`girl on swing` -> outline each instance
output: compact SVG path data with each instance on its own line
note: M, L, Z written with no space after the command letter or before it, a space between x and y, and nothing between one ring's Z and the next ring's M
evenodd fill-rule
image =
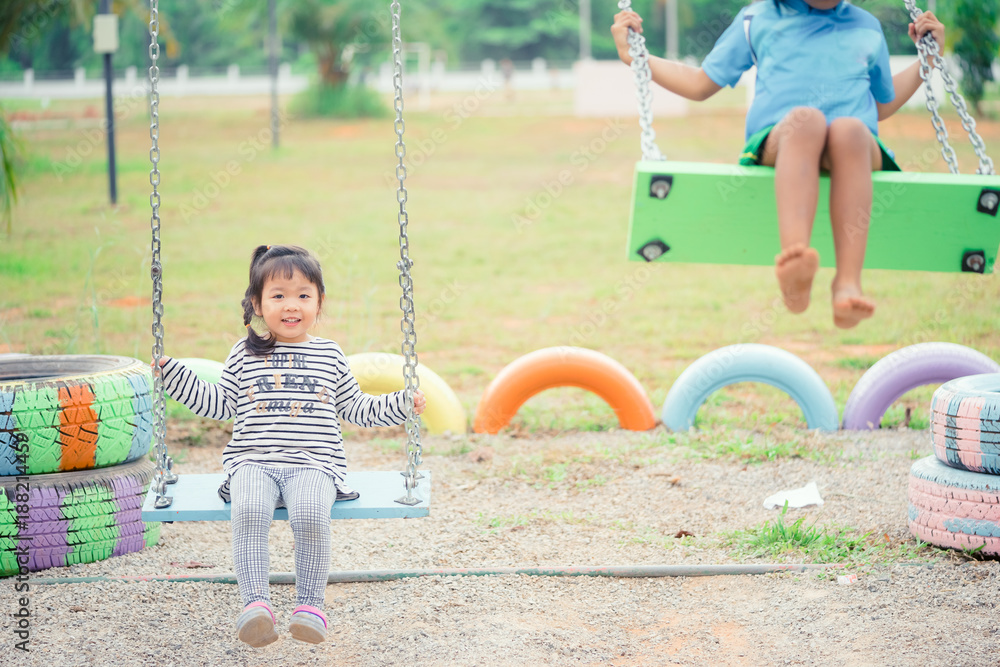
M878 137L878 122L894 114L921 86L918 61L892 78L887 45L879 21L869 13L843 0L763 0L743 8L699 68L651 56L649 62L653 81L673 93L701 102L727 86L735 86L744 71L757 64L756 93L746 118L746 144L740 164L773 166L781 252L776 256L775 270L785 305L794 314L808 308L813 279L819 264L819 255L809 244L818 198L820 170L830 174L830 212L837 267L831 288L834 325L848 329L874 314L875 303L863 295L861 281L872 203L872 171L900 169ZM627 41L628 29L642 33L642 18L632 10L619 12L611 29L621 61L632 64ZM931 12L924 12L909 28L909 35L915 42L929 32L943 49L944 27Z
M200 416L222 420L234 418L233 437L223 452L223 467L228 476L219 494L232 503L233 558L238 586L244 607L235 624L239 640L257 648L278 640L274 614L269 605L269 568L268 535L273 513L281 500L287 508L294 538L297 606L288 627L293 638L313 644L325 640L328 625L323 610L331 556L330 510L336 498L357 498L344 484L346 464L339 418L364 427L400 425L407 418L403 390L375 397L362 392L338 343L308 334L321 312L325 291L320 263L307 251L297 246L259 246L252 255L249 284L242 302L247 335L233 346L218 384L201 381L175 358L160 359L165 392ZM419 389L413 395L413 412L421 415L427 402Z

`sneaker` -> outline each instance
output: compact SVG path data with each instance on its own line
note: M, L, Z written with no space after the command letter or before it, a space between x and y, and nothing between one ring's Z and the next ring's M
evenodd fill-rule
M246 606L236 621L236 626L238 638L245 643L256 648L265 646L277 640L278 635L275 629L275 617L267 602L257 601Z
M289 626L289 630L293 638L305 642L315 644L321 643L326 639L327 629L327 620L322 611L314 607L306 605L300 605L293 612Z
M349 487L343 483L336 483L336 501L348 501L357 499L361 495L357 491Z

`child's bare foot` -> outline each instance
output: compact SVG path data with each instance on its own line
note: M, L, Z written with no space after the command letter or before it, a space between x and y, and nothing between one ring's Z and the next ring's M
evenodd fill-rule
M875 302L863 296L859 288L834 289L833 296L833 318L836 326L843 329L854 328L861 320L869 318L873 315L875 308Z
M796 245L785 249L776 256L775 272L777 276L786 307L793 313L800 313L806 310L809 304L812 283L819 264L819 255L815 249L802 245Z

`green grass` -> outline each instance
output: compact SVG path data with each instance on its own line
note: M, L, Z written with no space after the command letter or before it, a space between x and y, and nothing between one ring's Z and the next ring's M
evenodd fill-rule
M548 523L553 523L579 525L591 521L586 517L577 517L570 511L559 512L543 511L536 510L525 514L499 515L489 515L484 512L478 512L475 522L482 527L484 531L495 534L502 530L521 529L533 524Z
M879 305L875 318L846 333L833 327L825 294L833 273L821 270L810 311L798 317L773 307L778 292L770 268L696 265L640 265L624 259L632 169L640 154L638 123L624 118L624 131L583 170L573 157L606 129L609 120L568 117L570 94L540 91L508 103L501 94L483 97L466 113L468 95L437 96L427 111L407 110L408 202L420 360L451 384L471 417L486 385L509 361L541 347L574 344L608 353L638 377L658 413L670 385L693 360L721 346L743 342L765 343L790 350L812 365L828 384L840 408L869 363L904 345L933 339L961 343L1000 360L1000 313L998 277L874 271L865 274L866 288ZM329 296L316 334L336 339L348 353L400 350L394 140L391 118L353 121L290 119L282 129L280 150L269 149L267 97L254 98L164 98L161 102L162 241L167 355L223 359L242 331L240 309L250 250L259 243L297 243L313 250L323 263ZM102 140L66 174L54 168L89 138L90 125L39 126L20 130L27 162L10 237L0 244L0 352L120 354L148 359L150 346L148 123L140 104L117 123L120 206L108 207ZM719 105L720 99L683 119L657 120L659 143L677 160L731 161L743 135L743 110ZM801 410L785 395L764 385L742 384L719 391L697 414L701 429L768 431L777 425L803 428ZM530 400L515 419L514 428L533 432L598 431L617 427L616 415L598 398L584 390L547 391ZM924 114L901 113L883 125L883 136L903 159L935 145L934 135ZM886 421L897 426L910 406L912 426L920 426L929 393L903 397ZM751 459L797 455L794 447L763 442ZM51 109L71 119L96 101L54 102ZM567 169L573 179L556 198L545 199L546 186ZM531 225L520 229L512 222L532 204L542 209ZM971 146L954 142L964 164L972 163ZM984 119L979 128L987 136L1000 131L1000 124ZM718 445L738 457L743 446L735 441Z
M728 548L736 559L755 558L786 560L815 563L843 564L858 567L867 567L880 563L910 561L926 561L936 559L936 552L920 541L891 544L887 537L864 533L849 527L831 526L821 526L807 521L806 516L801 516L790 523L786 521L787 507L774 519L766 521L759 527L731 532L718 538L720 545Z
M748 463L759 463L784 458L805 458L813 453L796 438L789 440L754 433L749 435L727 435L704 442L693 453L695 457L708 459L725 458L742 460Z
M846 357L837 361L836 365L844 369L865 371L872 367L880 358L874 357L864 357L860 358L850 357Z

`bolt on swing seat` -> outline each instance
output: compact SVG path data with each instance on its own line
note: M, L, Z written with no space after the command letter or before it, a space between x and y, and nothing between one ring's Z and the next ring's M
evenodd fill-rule
M935 131L951 173L873 172L873 199L864 268L878 269L992 273L1000 246L1000 181L953 79L940 63L937 42L928 33L918 41L920 68ZM655 144L651 110L650 73L644 37L629 30L629 42L640 106L643 160L635 168L627 250L629 260L773 266L779 243L773 167L667 161ZM963 122L980 162L976 175L961 175L930 84L931 63L940 68L945 87ZM835 257L829 214L829 177L820 178L819 200L810 244L819 252L822 266L834 266ZM922 13L912 0L904 0L913 21ZM620 0L619 9L629 9L630 0Z
M422 451L419 436L420 421L413 411L413 392L419 388L414 322L413 293L408 250L406 199L403 129L402 46L400 27L400 6L397 0L391 3L396 121L394 125L397 136L395 151L398 161L396 172L399 185L397 194L400 241L399 282L403 289L401 298L404 366L403 371L406 395L407 466L404 471L355 471L346 473L346 483L360 494L356 499L334 502L330 519L413 518L429 516L431 492L431 472L417 473ZM227 521L231 519L231 504L223 501L217 492L225 477L225 473L176 475L171 471L172 463L165 445L165 400L162 379L157 372L153 379L153 430L157 468L142 508L141 517L143 521ZM152 186L151 204L153 304L154 366L158 365L163 354L162 297L162 268L160 262L159 172L158 123L158 0L150 0L151 18L149 25L151 66L149 70L150 136L152 141L150 182ZM274 520L288 520L288 510L284 507L275 509ZM167 484L173 485L174 496L167 496Z

